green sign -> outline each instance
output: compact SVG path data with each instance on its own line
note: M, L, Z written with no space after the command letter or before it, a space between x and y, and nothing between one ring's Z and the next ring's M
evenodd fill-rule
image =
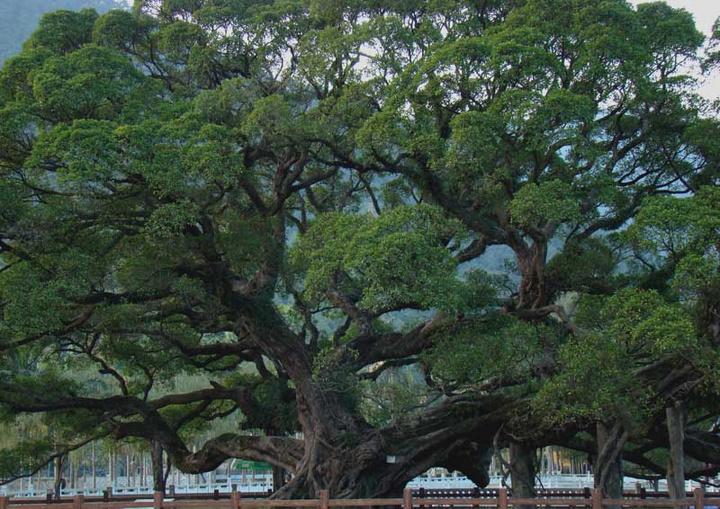
M237 460L234 465L234 470L243 470L260 471L264 471L273 470L270 464L263 462L259 462L244 460Z

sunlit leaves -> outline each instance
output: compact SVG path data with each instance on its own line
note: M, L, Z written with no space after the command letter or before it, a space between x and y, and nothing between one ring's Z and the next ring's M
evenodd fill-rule
M661 356L668 353L690 352L696 343L696 337L691 318L680 305L666 303L659 294L651 291L628 290L622 290L609 298L599 314L589 300L588 307L580 310L578 319L581 326L589 320L596 324L601 321L600 330L604 330L609 340L622 346L629 357ZM595 315L592 319L587 315Z
M94 43L99 45L127 51L134 51L143 44L147 43L147 39L152 28L155 22L150 17L121 10L113 10L99 17L96 21L93 28L92 39Z
M109 49L92 46L86 46L65 56L49 58L42 67L33 76L33 94L39 109L51 118L63 121L81 117L100 118L110 118L119 113L122 107L145 82L146 78L125 58ZM150 88L144 88L143 92L151 92Z
M177 237L181 235L185 228L197 222L197 208L194 204L186 202L178 202L164 205L155 209L146 224L144 230L148 237L160 239Z
M642 369L673 358L677 361L685 356L689 358L697 354L699 345L692 317L681 305L668 303L657 292L625 289L608 298L596 297L582 299L577 313L578 333L559 349L559 360L561 370L542 387L536 403L546 414L549 421L556 422L578 419L606 419L611 416L625 421L627 426L636 426L645 421L658 403L653 397L653 387L642 382Z
M636 222L626 231L626 236L636 257L659 266L673 269L672 285L675 290L679 291L682 298L692 301L698 298L713 301L717 300L719 256L717 241L720 236L720 210L718 210L718 193L716 187L702 187L695 196L682 198L662 197L647 201L641 209ZM642 274L648 267L640 265L637 270Z
M41 67L45 61L54 54L46 48L39 48L27 50L5 62L0 73L0 99L4 102L27 99L32 98L32 73Z
M90 42L94 23L97 18L97 13L91 9L84 9L77 12L66 10L62 10L46 14L40 21L38 29L25 45L29 48L46 48L58 54L68 53L78 49Z
M291 260L305 271L304 289L317 300L334 287L360 294L359 304L364 308L376 310L409 307L436 307L453 309L462 305L456 299L461 285L454 275L456 263L444 243L463 232L456 223L443 218L438 209L423 206L419 207L398 207L377 218L359 215L331 214L322 216L292 249Z
M238 126L244 121L244 117L253 109L255 101L261 97L261 92L248 80L239 78L225 80L218 88L200 92L194 100L194 109L200 117L210 122L231 126Z
M573 199L573 192L569 185L559 180L551 180L540 184L528 183L522 186L513 198L509 206L512 221L520 225L541 227L548 222L558 223L580 218L580 208L577 200Z
M60 182L72 186L72 182L83 182L87 185L94 185L119 175L122 168L122 158L118 141L114 136L115 124L105 121L81 120L69 125L61 125L46 134L35 144L33 156L29 161L29 165L42 169L43 165L57 163L60 167L59 176Z

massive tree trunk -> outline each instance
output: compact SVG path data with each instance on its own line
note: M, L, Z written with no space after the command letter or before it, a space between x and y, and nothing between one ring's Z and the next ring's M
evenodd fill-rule
M536 456L536 449L519 443L511 442L509 446L509 464L511 479L512 497L533 498L535 494ZM529 506L519 505L517 509L533 509L533 506Z
M380 437L365 436L358 445L353 445L352 440L360 440L361 436L355 437L347 436L348 442L344 444L336 440L329 442L322 437L315 435L306 444L305 453L292 480L274 494L278 498L308 498L317 497L320 490L326 489L330 491L331 496L337 498L359 498L376 496L379 485L388 468L387 458L383 453Z
M461 471L480 486L486 486L489 480L487 469L494 436L506 420L519 409L516 402L495 396L454 396L435 406L430 410L380 429L371 427L330 392L306 392L298 390L298 410L303 428L302 440L286 437L224 435L209 441L198 451L192 453L173 432L157 435L179 469L188 473L209 471L220 466L229 456L268 462L291 471L294 478L274 494L274 498L316 498L321 490L328 490L334 498L357 498L399 496L408 482L432 467L441 467ZM133 427L133 432L160 429L161 423L150 426Z
M309 434L305 434L304 454L296 469L294 478L275 495L279 498L316 496L319 489L328 489L333 497L356 498L398 496L409 481L433 467L441 467L462 472L482 488L489 483L488 469L490 462L493 438L513 407L496 398L473 398L464 396L451 399L423 414L383 429L375 429L356 421L357 435L348 434L348 428L337 428L331 411L321 416L323 422ZM318 434L319 429L331 434Z
M685 497L685 477L684 454L685 426L685 409L681 402L676 402L666 408L666 415L670 456L668 460L667 475L668 490L671 498L678 499Z
M295 386L298 420L303 436L302 458L288 467L294 469L294 478L274 495L279 498L305 498L316 497L320 490L329 490L333 497L344 498L375 496L389 492L401 491L408 479L391 475L387 472L397 465L388 462L387 444L383 435L367 424L345 400L343 394L324 388L315 380L316 376L332 378L335 374L331 367L327 372L318 373L313 371L313 364L303 344L287 330L276 325L282 322L275 309L271 304L263 310L266 321L250 320L241 322L241 332L256 338L270 358L283 359L283 367Z
M598 422L596 428L597 454L594 466L594 483L596 488L600 488L606 498L622 499L623 491L622 450L627 440L627 433L618 422L610 428L604 423ZM621 509L617 506L605 506L610 509Z
M334 447L319 442L311 454L304 457L291 481L275 493L275 498L302 498L317 497L319 489L327 489L334 498L400 497L407 482L433 467L443 467L452 471L457 470L466 475L482 488L489 483L488 467L491 449L472 442L454 442L451 436L446 445L426 444L420 439L388 444L387 437L375 431L368 433L360 444ZM416 455L412 449L418 450Z

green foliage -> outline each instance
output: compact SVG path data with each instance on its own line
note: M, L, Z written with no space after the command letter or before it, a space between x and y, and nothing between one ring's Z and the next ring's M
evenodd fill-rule
M41 458L49 456L54 449L52 442L45 438L33 440L26 440L15 446L10 448L3 448L0 457L0 475L4 478L11 478L38 467L37 458Z
M572 190L568 185L560 181L554 180L541 183L540 185L529 183L521 187L510 202L509 207L512 221L522 226L536 226L546 224L550 222L556 223L567 222L580 217L578 201L572 198Z
M618 283L620 278L617 273L618 257L607 241L597 238L590 238L582 241L567 243L562 251L550 259L547 266L547 273L549 278L556 282L559 290L564 291L578 291L590 293L606 292Z
M150 27L152 22L147 18L133 14L129 12L120 10L114 10L100 16L93 25L92 40L95 44L112 48L129 50L142 41L143 37L147 36L147 31Z
M638 248L658 257L680 257L689 251L704 252L720 230L720 213L717 208L716 201L718 194L716 189L707 187L700 190L697 196L689 198L657 197L647 201L639 212L636 222L628 229L628 238Z
M149 94L153 91L148 88L139 89L145 80L142 75L123 57L109 49L91 46L86 46L68 55L49 58L39 70L33 74L33 95L40 111L49 117L61 121L66 121L76 118L90 118L109 119L122 112L121 108L133 99L133 95L138 93Z
M14 336L21 337L25 334L38 333L47 330L62 329L63 320L67 319L72 310L68 309L66 298L76 293L82 285L82 274L66 273L67 278L60 278L52 283L42 271L25 266L9 272L0 283L3 294L15 296L4 311L3 328L14 331ZM32 316L27 316L26 309L34 309Z
M63 10L48 13L41 18L38 28L26 43L27 49L46 48L56 54L65 54L79 49L84 45L90 42L93 26L97 18L97 12L91 9L84 9L78 12Z
M404 370L395 370L380 376L378 380L361 382L362 396L360 404L360 410L365 419L374 426L386 426L398 422L422 408L430 402L433 397L424 381L421 377L421 373L412 367Z
M561 373L547 381L541 388L533 404L537 412L542 415L548 426L599 421L620 420L626 428L636 432L657 409L654 405L652 390L644 384L640 384L625 360L626 352L619 343L610 341L597 334L588 334L576 340L572 340L561 350L559 359L562 364Z
M328 346L319 351L314 360L312 376L315 383L326 393L331 394L341 400L347 408L354 408L359 404L360 392L360 383L356 373L347 367L343 361L346 356L352 358L357 356L357 351L341 352Z
M353 448L369 424L396 440L408 424L429 437L446 433L449 424L423 418L440 404L461 424L457 440L480 440L522 422L539 437L549 426L582 433L596 420L618 419L639 436L666 403L658 380L674 366L689 366L711 394L720 281L718 269L720 125L682 70L698 60L702 39L688 13L657 2L634 7L623 0L494 0L478 6L465 0L365 2L137 0L132 12L60 11L45 17L20 54L8 60L0 73L0 407L9 423L20 413L52 409L42 423L68 443L117 421L140 423L130 439L147 438L159 418L184 441L209 439L220 431L290 435L308 422L341 423L336 431L317 439ZM28 437L0 468L0 475L63 444ZM113 404L72 407L82 395ZM166 394L184 394L191 402L167 404ZM469 429L489 415L495 429Z
M577 335L562 346L559 351L560 372L551 378L541 389L536 402L540 411L546 415L549 422L556 423L579 420L604 420L615 418L624 421L628 429L641 427L663 401L656 399L651 387L642 382L643 370L656 363L672 359L676 362L695 357L700 353L700 346L692 317L680 304L669 303L657 292L632 289L623 289L609 297L585 297L581 301L575 318L579 328Z
M680 297L691 302L717 302L717 297L720 286L718 282L718 247L717 240L720 236L720 211L717 206L719 195L716 187L705 186L699 189L695 196L683 198L663 197L655 198L646 202L638 214L636 222L627 229L626 236L634 252L648 263L672 269L672 276L669 282L674 290L679 291ZM646 270L646 265L638 270Z
M455 276L456 263L446 245L450 239L461 240L465 232L458 223L444 218L438 209L426 206L397 207L376 218L367 215L329 214L321 216L299 240L290 253L290 261L305 272L304 289L310 298L320 300L334 288L359 294L359 306L369 310L393 309L407 307L435 307L449 310L462 308L466 304L460 301L462 284Z
M706 69L714 69L720 62L720 51L718 51L720 40L720 18L718 18L713 25L712 30L712 34L710 38L710 47L706 59L703 63Z
M497 378L513 382L509 385L525 383L532 377L534 368L542 358L545 350L560 341L560 333L552 326L528 323L506 316L494 313L487 316L469 320L442 330L438 333L440 337L435 346L424 359L432 369L432 374L444 383L453 384L472 385Z
M679 304L667 304L657 292L625 289L608 298L598 313L597 304L590 299L578 310L577 319L579 326L606 332L610 341L620 344L628 356L637 359L659 357L668 354L679 354L692 351L697 341L692 322Z

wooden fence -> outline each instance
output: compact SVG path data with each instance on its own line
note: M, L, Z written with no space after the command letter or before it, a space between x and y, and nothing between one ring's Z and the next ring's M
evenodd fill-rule
M500 488L421 488L411 488L413 496L417 498L439 498L498 499L500 492ZM165 497L177 500L230 500L232 491L221 491L217 489L210 493L206 492L176 492L174 486L170 485ZM549 488L535 488L536 498L583 498L590 499L592 495L592 489L587 487L579 489ZM85 495L84 503L103 501L108 502L133 501L137 499L151 497L153 493L114 493L111 487L103 490L102 495ZM652 498L667 499L670 495L666 492L647 491L643 486L634 491L624 491L623 498L631 499L636 498L645 499ZM20 495L13 495L12 500L13 505L37 505L41 503L40 499L33 497L26 498ZM57 498L49 491L43 501L47 504L56 504L71 501L73 494L65 495ZM272 495L272 490L258 492L242 492L241 496L248 499L266 498ZM705 498L720 498L720 492L705 492ZM686 492L687 497L693 497L695 492ZM237 490L237 485L232 485L232 490Z
M351 499L330 499L328 491L320 491L318 499L292 500L242 498L238 491L233 491L229 499L165 499L162 493L156 492L152 499L140 499L115 501L101 500L87 500L82 496L76 496L67 501L57 501L51 504L42 501L26 502L21 505L22 509L229 509L275 508L307 508L324 509L350 507L366 508L379 507L398 507L402 509L459 508L468 508L493 507L499 509L522 506L561 507L565 508L586 507L592 509L601 509L605 506L703 509L708 506L720 507L720 498L708 498L702 489L695 489L692 497L681 499L612 499L604 498L601 490L592 490L590 499L584 498L528 498L510 497L506 489L498 489L498 496L494 498L426 498L415 497L411 489L405 489L401 498ZM0 509L11 509L21 506L11 498L0 496Z

